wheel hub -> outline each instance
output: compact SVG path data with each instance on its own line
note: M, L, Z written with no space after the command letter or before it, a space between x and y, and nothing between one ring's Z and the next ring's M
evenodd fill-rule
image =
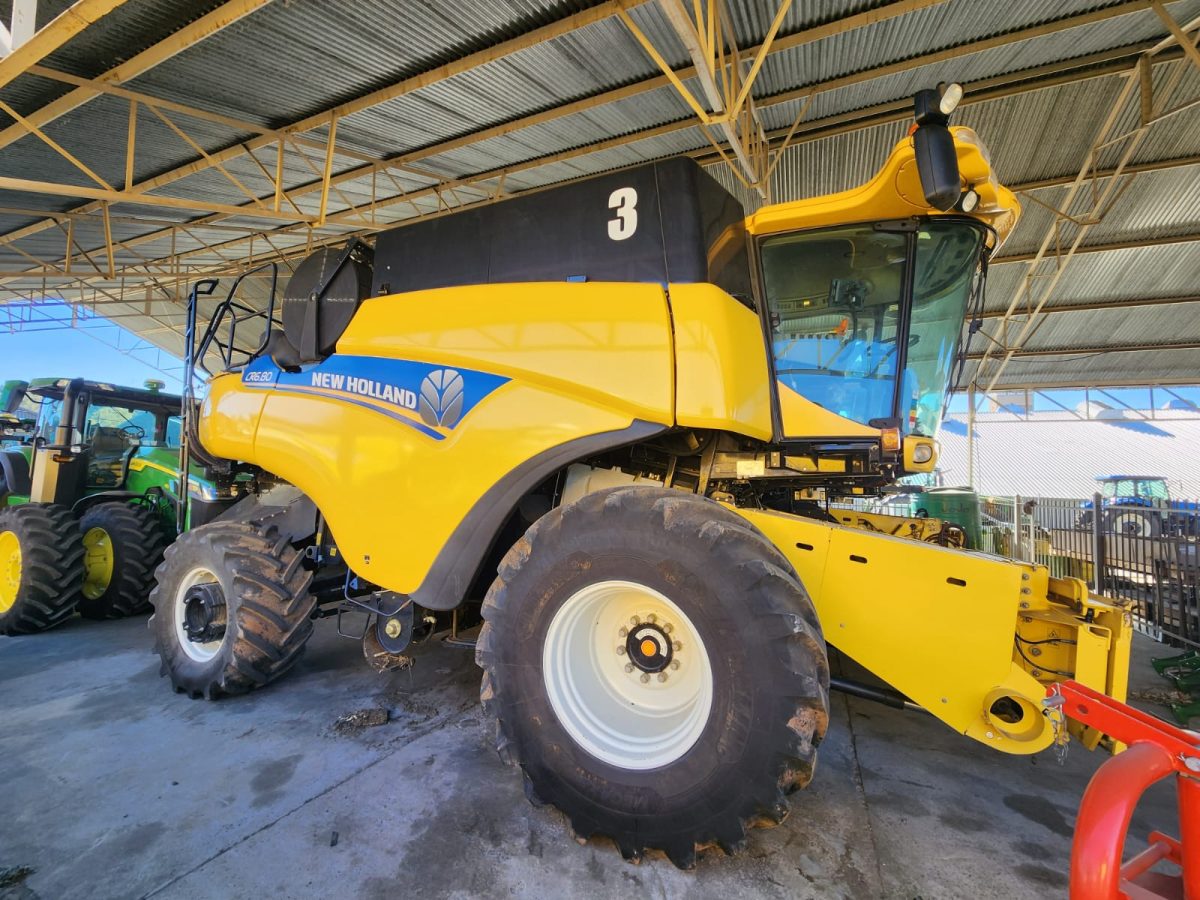
M624 644L625 654L634 668L644 673L655 674L665 671L673 662L675 652L669 632L674 627L667 623L662 626L652 621L647 621L627 630L622 627L621 631L627 631ZM651 613L649 618L654 619L655 615Z
M226 603L219 583L197 583L188 588L184 596L184 629L188 640L194 643L203 644L221 640L226 630Z

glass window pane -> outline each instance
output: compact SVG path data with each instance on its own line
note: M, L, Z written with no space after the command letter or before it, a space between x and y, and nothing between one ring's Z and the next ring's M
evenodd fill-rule
M961 221L933 221L921 227L917 234L911 322L905 374L901 382L901 414L908 431L932 437L939 427L959 348L966 308L978 275L982 230Z
M765 291L771 316L774 357L781 391L791 391L832 412L862 424L893 415L900 302L905 278L907 238L904 234L881 232L868 225L778 236L763 242L762 255ZM797 432L784 421L785 433Z
M55 439L55 433L60 422L62 407L62 401L47 398L43 400L41 405L37 430L37 436L44 439L49 443L53 443Z
M1155 499L1160 499L1165 500L1169 498L1169 492L1165 481L1160 479L1149 479L1138 482L1138 492L1140 496Z

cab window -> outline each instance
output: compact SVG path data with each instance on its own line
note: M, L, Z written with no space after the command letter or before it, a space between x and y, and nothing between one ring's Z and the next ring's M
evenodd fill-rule
M1138 482L1138 495L1145 498L1165 500L1169 498L1169 493L1167 487L1166 482L1160 479L1147 479Z

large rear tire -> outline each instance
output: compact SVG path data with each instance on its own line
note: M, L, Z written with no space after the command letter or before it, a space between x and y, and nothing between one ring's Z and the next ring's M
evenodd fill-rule
M176 691L198 698L216 699L220 696L244 693L267 684L285 674L298 660L313 629L311 615L317 603L309 588L313 574L302 567L303 557L273 527L263 532L247 524L215 522L182 534L166 551L164 560L156 572L157 585L149 598L156 611L150 620L162 666L160 674L169 676ZM200 640L190 640L189 628Z
M1159 537L1162 532L1162 513L1154 509L1123 508L1119 507L1106 511L1107 530L1115 535L1134 537Z
M79 599L83 573L83 548L78 524L68 509L52 504L30 503L0 509L0 633L14 635L40 632L59 624L71 615Z
M148 611L149 595L154 585L154 571L161 559L166 542L160 518L148 507L123 503L105 503L92 507L79 521L85 551L83 588L77 608L82 616L92 619L111 619Z
M539 519L506 555L482 608L486 621L477 645L477 662L484 670L481 698L486 712L497 717L497 747L503 759L522 766L529 794L566 812L577 836L608 835L631 860L651 848L661 849L679 867L692 867L698 850L714 844L731 853L743 847L748 826L781 822L787 811L786 793L809 783L828 718L828 667L825 646L812 604L787 561L753 525L717 503L690 495L651 488L624 487L592 493Z

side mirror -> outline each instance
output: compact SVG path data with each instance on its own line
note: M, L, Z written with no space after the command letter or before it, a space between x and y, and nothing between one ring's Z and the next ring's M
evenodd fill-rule
M916 159L923 193L929 206L944 212L953 208L958 201L961 193L960 177L953 139L948 127L949 117L961 95L961 87L952 85L946 88L922 90L914 96L914 106L916 127L912 134Z

